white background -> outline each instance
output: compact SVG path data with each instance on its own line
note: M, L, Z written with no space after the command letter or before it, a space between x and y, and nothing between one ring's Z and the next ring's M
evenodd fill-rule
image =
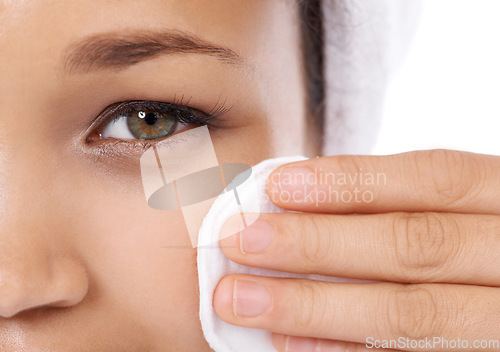
M420 21L405 61L394 75L387 92L384 115L378 141L372 153L377 154L387 154L419 149L444 148L500 155L500 0L425 0L423 4Z

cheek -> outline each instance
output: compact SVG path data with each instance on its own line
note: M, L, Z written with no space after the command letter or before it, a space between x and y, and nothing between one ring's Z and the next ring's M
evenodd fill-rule
M200 327L196 249L192 246L182 213L178 211L158 211L148 207L143 193L141 176L139 164L122 163L103 157L88 164L80 164L67 176L81 175L81 179L76 181L78 193L71 197L80 201L79 212L69 216L76 221L73 243L85 260L89 274L90 284L89 300L92 304L82 305L87 309L104 311L116 316L125 317L127 325L141 324L156 346L183 346L179 350L209 351ZM300 135L300 128L286 126L295 125L300 116L284 99L271 99L276 103L245 112L246 125L227 129L214 130L211 136L219 163L230 162L240 162L253 165L267 158L300 152L297 145ZM188 164L194 161L184 160Z
M78 246L84 255L88 264L89 276L96 293L95 300L102 308L126 311L131 323L137 322L144 326L150 335L168 345L175 345L177 339L184 340L188 334L194 341L205 342L199 333L197 273L196 268L196 249L192 247L181 212L158 211L148 208L143 197L138 195L130 196L109 193L105 195L101 194L99 203L94 203L90 211L85 233L79 240Z

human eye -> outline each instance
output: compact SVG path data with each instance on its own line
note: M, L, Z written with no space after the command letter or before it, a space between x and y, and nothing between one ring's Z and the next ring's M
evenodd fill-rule
M215 106L211 111L207 113L180 103L169 103L154 101L126 101L111 105L104 110L98 118L98 126L89 137L87 141L104 140L109 139L133 142L153 142L165 139L174 134L189 128L194 125L204 124L210 120L223 114L229 110L223 104Z

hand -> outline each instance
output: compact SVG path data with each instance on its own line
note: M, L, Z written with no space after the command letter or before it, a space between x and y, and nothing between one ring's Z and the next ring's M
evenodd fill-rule
M334 156L317 158L285 165L274 171L268 179L267 192L273 202L283 208L305 213L260 214L258 221L242 232L242 254L239 234L222 239L221 244L228 258L241 264L289 272L317 274L379 281L368 283L337 283L302 279L274 278L235 274L224 277L219 283L214 295L214 308L222 320L235 325L265 329L273 332L273 342L279 351L320 351L419 350L500 350L500 157L444 150L430 150L387 156Z

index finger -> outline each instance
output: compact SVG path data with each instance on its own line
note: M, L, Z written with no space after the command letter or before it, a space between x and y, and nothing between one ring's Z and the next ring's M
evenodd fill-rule
M269 198L279 207L290 210L323 213L375 213L400 211L413 212L421 212L426 211L467 213L500 214L500 157L496 156L446 150L426 150L383 156L361 156L347 155L322 157L286 164L273 171L268 178L266 188Z

